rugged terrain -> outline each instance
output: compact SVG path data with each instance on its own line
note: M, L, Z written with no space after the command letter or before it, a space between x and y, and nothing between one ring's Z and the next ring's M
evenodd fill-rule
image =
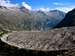
M67 27L63 28L51 30L47 32L34 31L30 31L24 32L26 31L15 32L9 35L7 39L5 40L8 41L10 43L15 43L15 45L20 46L22 48L24 48L36 50L46 50L44 51L57 50L68 49L75 48L75 42L74 44L75 40L75 28L74 30L75 27L73 27L65 28Z
M75 17L75 9L67 13L66 15L66 17L63 12L56 10L45 13L46 12L39 11L35 12L37 11L31 11L31 12L25 8L24 7L18 8L20 9L16 8L13 8L13 11L12 8L8 8L1 6L0 7L0 31L4 31L8 30L6 31L13 30L11 31L16 30L19 32L16 32L9 35L5 41L9 42L11 44L11 42L12 42L21 47L23 49L19 49L16 45L16 47L13 45L10 45L5 42L2 41L2 39L0 39L0 55L3 56L31 56L29 55L36 56L75 56L75 19L74 21ZM24 31L25 30L29 30L27 31L31 30L35 32L30 32L32 31L28 32ZM53 29L51 28L56 28L58 29ZM24 30L22 31L18 31L19 30ZM52 29L52 30L48 30L51 29ZM36 31L39 30L41 31ZM64 19L64 15L65 17ZM21 9L23 10L20 10ZM46 31L47 30L49 31Z
M3 43L4 43L6 44L2 44L1 45L1 49L4 48L2 49L6 51L0 51L3 52L8 51L7 48L9 49L9 52L5 52L8 53L5 55L10 55L11 52L12 55L10 56L15 55L21 55L19 56L23 55L22 56L28 55L31 56L27 53L29 53L34 56L35 55L36 56L40 55L39 56L43 55L44 56L50 56L48 55L53 56L59 56L57 55L62 56L74 56L75 54L75 27L66 27L62 28L51 30L47 32L42 32L38 31L30 32L26 31L28 32L24 31L14 32L7 37L8 38L4 40L11 44L7 45L9 44L7 44L3 41ZM17 50L18 53L14 54ZM19 45L17 46L15 48L15 45ZM2 40L0 41L2 42ZM15 44L12 44L13 43Z
M59 22L55 27L55 28L66 27L75 26L75 9L73 9L73 10L68 12L65 16L65 17L61 22L60 20L60 24Z
M52 28L57 24L65 17L65 13L61 11L57 10L53 10L48 12L44 12L39 10L40 11L31 11L22 6L20 8L14 7L10 8L9 6L9 8L1 6L0 7L0 29L9 30L39 30L43 31L48 30Z

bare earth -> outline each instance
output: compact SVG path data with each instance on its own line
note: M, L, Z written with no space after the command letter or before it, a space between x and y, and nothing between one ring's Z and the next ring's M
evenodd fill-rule
M51 30L47 32L33 31L23 31L15 32L9 35L6 41L10 43L14 43L19 46L21 46L21 48L23 48L35 50L49 51L53 50L57 50L70 49L75 48L75 30L73 26L73 28L71 27L65 28L67 27L64 28Z

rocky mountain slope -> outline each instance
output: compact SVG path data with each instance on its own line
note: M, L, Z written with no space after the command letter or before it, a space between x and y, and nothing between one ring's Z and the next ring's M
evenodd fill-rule
M55 28L66 27L75 26L75 9L73 9L73 10L68 12L65 17L60 23L55 26Z
M22 32L16 32L11 34L11 35L9 35L9 38L7 38L7 41L16 43L16 45L20 45L21 44L22 47L24 47L24 48L31 48L31 49L36 49L32 51L32 50L30 50L29 49L28 50L26 49L24 50L24 49L18 49L18 48L16 48L15 47L11 45L10 46L6 44L1 44L1 48L0 49L2 49L2 50L0 50L2 52L0 53L1 56L2 54L5 56L6 55L6 56L9 56L10 54L13 54L11 56L16 56L19 55L19 56L25 56L25 55L27 56L27 55L29 56L32 55L32 56L49 56L50 55L50 56L75 56L75 23L74 23L74 19L75 19L75 9L72 10L72 11L68 12L65 17L62 21L58 23L58 25L56 25L56 27L55 27L56 29L49 30L48 32L44 32L42 31L42 32L33 32L31 33L31 32L24 32L23 30ZM33 20L31 20L31 18L29 17L28 15L31 15L30 13L26 15L26 18L24 17L23 21L22 21L22 24L19 24L19 26L18 27L20 27L20 25L21 25L21 28L23 26L24 27L23 23L25 23L26 24L25 27L28 27L28 29L31 23L31 22L35 22L35 24L34 23L32 24L32 27L33 29L38 29L38 27L35 28L35 27L33 27L34 25L37 25L36 22L38 22L38 25L40 26L39 21L41 21L42 22L42 19L41 18L43 18L44 17L36 16L36 13L38 15L40 14L42 16L44 15L44 16L47 15L47 16L50 16L51 14L49 15L49 13L46 14L46 13L43 12L41 11L37 11L37 12L35 12L35 13L31 12L32 13L32 15L35 15L30 17L32 17L32 19L34 19L34 21ZM53 49L54 51L50 51L50 52L48 52L43 50L50 50ZM35 18L37 18L37 17L39 18L39 21L38 21L38 19L35 19ZM27 16L28 16L28 18L30 21L27 20ZM1 22L1 24L4 23L4 21ZM37 49L40 49L40 51L37 50ZM55 51L55 50L58 50L58 51ZM15 54L15 52L18 52ZM26 14L24 14L22 16ZM11 21L10 24L12 21L10 20ZM61 29L60 27L62 27ZM14 39L13 37L15 37ZM22 37L21 39L20 37ZM43 51L41 51L42 49ZM5 19L2 19L5 20ZM15 20L13 21L14 22ZM6 21L9 22L9 21ZM13 24L15 25L14 23ZM26 26L26 25L28 25ZM43 28L43 29L45 29ZM16 34L18 34L16 35ZM30 34L28 35L28 34ZM25 38L25 37L27 37ZM35 38L35 37L37 37ZM29 40L31 40L29 41ZM10 50L8 51L8 50ZM36 52L35 51L36 50ZM38 12L38 13L37 12ZM53 12L54 13L54 12ZM53 15L52 15L53 16ZM11 17L10 18L11 18ZM22 19L22 18L21 18ZM40 19L41 19L41 20ZM27 20L27 21L26 20ZM49 20L48 20L49 21ZM5 24L4 24L5 25ZM11 26L11 25L10 25ZM2 27L3 28L3 27ZM25 28L24 28L25 29ZM2 43L2 42L1 42ZM2 48L3 48L3 49Z
M58 23L64 18L65 14L66 13L57 10L49 11L51 12L46 12L46 13L42 11L30 11L24 7L17 8L17 7L10 8L9 6L9 8L1 6L0 7L0 27L1 29L5 29L9 30L7 29L14 30L47 30L53 28L53 26L54 26Z

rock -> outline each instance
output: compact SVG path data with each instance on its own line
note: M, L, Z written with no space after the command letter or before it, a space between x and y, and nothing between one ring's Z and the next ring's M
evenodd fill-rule
M75 9L73 9L73 10L68 12L63 20L54 27L55 28L66 27L75 26Z
M29 31L27 32L23 31L15 32L11 34L8 36L8 40L5 40L10 43L11 43L11 42L17 44L15 45L19 45L24 46L21 48L25 48L35 50L43 50L47 51L56 50L61 50L75 48L75 41L74 43L75 39L74 36L75 38L75 30L74 29L75 27L65 27L63 28L62 28L51 30L47 32L43 32L39 31L38 32L34 31ZM12 45L14 44L10 44Z

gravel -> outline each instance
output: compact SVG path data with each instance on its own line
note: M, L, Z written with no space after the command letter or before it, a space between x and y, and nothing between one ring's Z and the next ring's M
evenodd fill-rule
M10 43L14 43L18 46L22 46L20 47L23 48L35 50L49 51L53 50L57 50L70 49L75 48L75 32L74 28L70 27L66 28L68 27L65 27L63 28L51 30L47 32L35 31L24 31L14 32L8 36L7 40L6 41ZM10 44L13 45L15 44Z

